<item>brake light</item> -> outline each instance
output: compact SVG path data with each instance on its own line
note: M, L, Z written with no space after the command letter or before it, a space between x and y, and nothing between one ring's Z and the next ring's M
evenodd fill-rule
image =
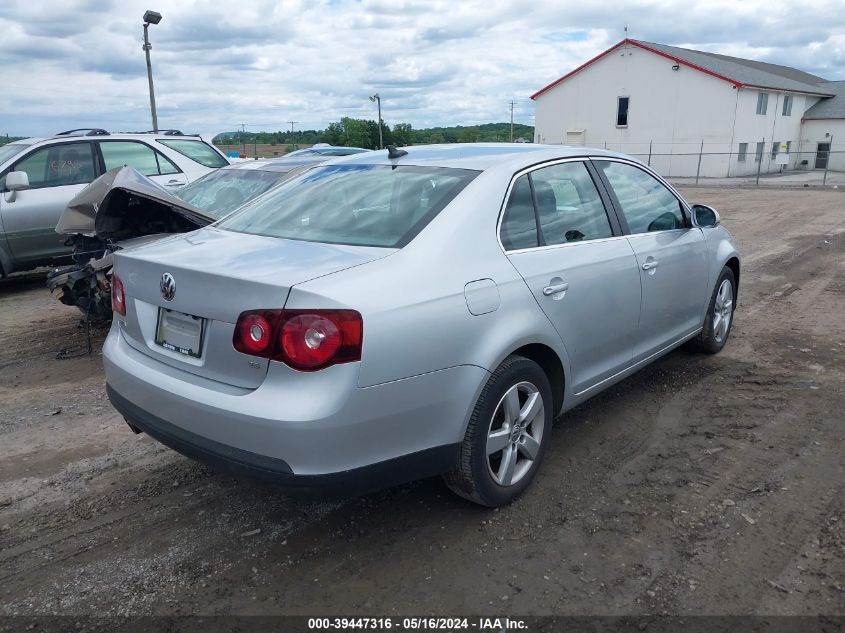
M125 290L122 282L117 275L113 275L111 283L111 291L112 311L122 316L126 316L126 303Z
M363 322L359 312L352 310L256 310L242 313L238 319L233 336L233 346L239 352L282 362L295 369L306 371L314 371L336 364L361 360Z

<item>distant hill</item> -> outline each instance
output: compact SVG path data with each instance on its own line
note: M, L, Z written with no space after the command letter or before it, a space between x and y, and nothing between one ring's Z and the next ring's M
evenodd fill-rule
M415 144L427 143L480 142L506 142L510 140L510 123L489 123L472 126L455 126L426 128L412 131ZM534 127L515 123L513 127L513 140L522 138L529 142L534 140Z

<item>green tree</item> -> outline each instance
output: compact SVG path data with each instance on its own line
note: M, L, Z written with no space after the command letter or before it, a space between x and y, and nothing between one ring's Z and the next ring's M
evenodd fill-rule
M414 137L411 124L405 123L398 123L393 127L392 136L393 143L398 146L403 146L412 145Z

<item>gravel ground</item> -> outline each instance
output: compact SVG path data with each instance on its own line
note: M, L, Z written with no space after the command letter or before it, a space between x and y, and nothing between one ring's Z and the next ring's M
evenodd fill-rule
M328 502L292 498L279 491L215 473L140 435L133 435L105 397L100 350L105 331L95 331L92 355L57 361L56 352L85 344L75 311L53 301L38 274L0 281L0 615L383 614L694 614L845 615L845 254L845 194L831 190L685 189L687 198L717 207L745 257L733 339L717 357L676 351L558 420L542 471L526 495L509 507L490 512L452 497L439 480L422 481L363 498Z

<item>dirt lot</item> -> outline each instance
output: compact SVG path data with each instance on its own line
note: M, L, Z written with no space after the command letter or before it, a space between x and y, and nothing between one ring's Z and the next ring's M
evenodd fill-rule
M686 189L688 198L717 206L745 256L736 324L728 347L715 358L677 351L559 420L543 469L528 494L509 507L490 512L454 498L437 479L420 482L361 499L325 502L299 499L213 472L129 430L105 398L100 348L104 332L96 332L93 355L56 361L57 350L83 344L77 313L53 301L37 276L0 283L0 614L486 614L845 614L845 214L845 193L829 190L779 191Z

